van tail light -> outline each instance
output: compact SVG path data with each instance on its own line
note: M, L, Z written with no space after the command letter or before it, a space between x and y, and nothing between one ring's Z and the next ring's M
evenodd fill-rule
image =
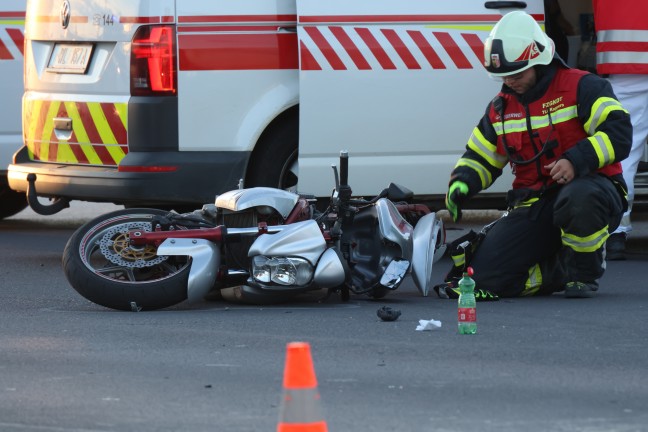
M177 94L177 77L175 31L175 25L164 25L162 26L141 26L136 32L132 40L130 72L131 76L131 96L168 96Z

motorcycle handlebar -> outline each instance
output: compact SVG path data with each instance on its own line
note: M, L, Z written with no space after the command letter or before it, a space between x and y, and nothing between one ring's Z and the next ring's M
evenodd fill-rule
M348 151L344 150L343 149L340 153L340 186L344 186L348 185Z

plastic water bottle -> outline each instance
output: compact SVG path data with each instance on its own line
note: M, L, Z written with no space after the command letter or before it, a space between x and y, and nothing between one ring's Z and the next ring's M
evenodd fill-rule
M473 269L468 267L467 271L463 273L463 277L459 282L459 288L460 294L458 300L458 330L459 334L475 334L477 330L476 311L476 301L474 292L475 284L474 280L470 277L473 275Z

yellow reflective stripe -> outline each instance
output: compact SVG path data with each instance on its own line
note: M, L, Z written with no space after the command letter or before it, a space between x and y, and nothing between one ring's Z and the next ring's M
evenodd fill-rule
M463 267L465 263L465 254L462 254L458 255L451 255L451 258L453 262L455 267Z
M584 128L588 135L594 135L596 128L606 120L610 112L619 110L628 113L628 111L622 107L620 103L615 99L606 97L601 97L592 106L589 119L584 123Z
M118 113L121 121L125 128L126 130L127 128L128 121L127 116L127 109L128 105L124 103L115 103L114 106Z
M72 150L71 146L67 142L63 142L59 141L57 146L57 150L56 161L64 163L78 163L78 161Z
M56 160L57 155L49 156L49 149L50 139L53 133L54 125L53 118L57 116L61 102L57 101L52 101L47 112L40 140L40 143L36 143L36 145L40 145L40 154L39 159L45 161L52 160Z
M615 152L611 142L607 134L601 132L597 132L596 134L588 138L597 156L598 162L598 169L614 161L615 159Z
M106 149L111 155L115 161L121 160L125 155L124 151L117 145L117 141L113 133L102 109L99 102L94 102L92 103L87 103L90 112L98 132Z
M101 160L90 142L90 139L85 128L78 110L77 104L74 102L65 102L66 109L70 118L72 119L73 129L78 143L90 164L99 165L103 164Z
M520 203L516 204L514 208L527 207L531 206L532 205L540 199L536 197L537 198L531 198L527 200L519 202Z
M508 133L523 132L527 130L526 123L526 119L517 119L515 120L508 120L503 123L499 122L493 123L492 125L495 131L498 136L502 135L504 132Z
M561 229L562 244L570 248L576 252L594 252L603 246L603 245L609 236L607 224L604 228L586 237L581 237L571 234L566 233Z
M484 166L473 160L464 158L460 158L457 163L455 167L465 166L472 169L479 175L482 185L482 189L489 187L492 182L492 177L490 173Z
M478 128L475 128L468 142L468 148L474 151L484 158L487 162L498 169L502 169L506 164L508 160L504 155L497 153L497 147L486 139Z
M577 110L577 106L574 105L557 110L550 113L551 117L552 123L556 124L568 121L577 118L578 114ZM548 113L547 117L550 115Z
M104 144L114 144L117 142L100 105L100 103L96 102L87 103L88 108L91 115L96 128Z
M539 264L536 264L530 268L528 273L529 275L527 281L525 282L525 286L524 290L520 294L520 296L531 296L536 294L539 290L542 285L542 275L541 270Z
M550 126L550 122L549 115L551 115L551 123L556 124L568 121L577 117L577 106L570 106L539 116L531 116L529 120L531 128L534 130ZM493 123L492 125L495 131L498 136L502 135L505 131L508 133L525 132L527 129L527 121L526 117L521 119L507 120L504 123L500 122Z

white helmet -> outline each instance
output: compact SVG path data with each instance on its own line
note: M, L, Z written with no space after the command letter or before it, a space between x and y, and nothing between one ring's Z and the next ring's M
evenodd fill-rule
M536 65L547 65L553 60L555 48L554 43L546 34L532 16L522 11L514 11L503 16L498 23L494 26L485 42L484 49L484 65L489 73L493 76L503 77L521 72Z

